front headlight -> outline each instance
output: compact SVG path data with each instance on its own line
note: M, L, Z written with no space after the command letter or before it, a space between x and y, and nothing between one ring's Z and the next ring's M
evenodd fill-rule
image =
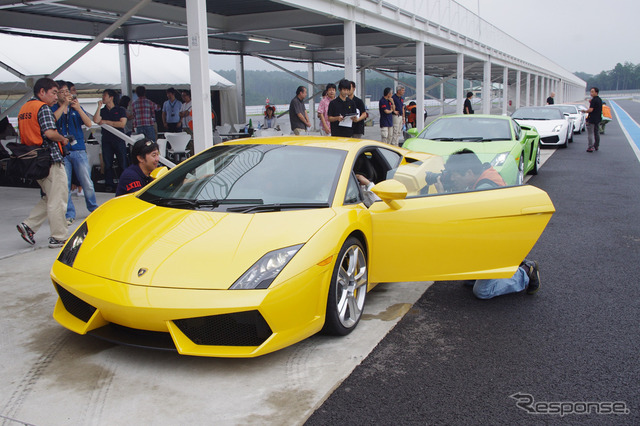
M509 157L510 152L506 152L498 154L497 154L491 162L491 166L495 168L495 167L499 167L503 165Z
M88 228L86 220L76 231L73 235L69 240L60 254L58 260L67 266L72 267L79 250L88 232Z
M266 289L303 245L303 244L292 246L276 250L266 254L260 259L239 278L229 289Z
M562 125L558 125L554 127L552 131L553 132L555 133L560 132L561 128L562 130Z

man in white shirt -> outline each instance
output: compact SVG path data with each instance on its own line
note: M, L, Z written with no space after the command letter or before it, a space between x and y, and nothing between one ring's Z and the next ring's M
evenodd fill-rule
M181 94L183 102L179 113L182 125L182 130L190 134L192 134L191 124L192 118L191 112L192 104L191 94L190 90L183 90Z

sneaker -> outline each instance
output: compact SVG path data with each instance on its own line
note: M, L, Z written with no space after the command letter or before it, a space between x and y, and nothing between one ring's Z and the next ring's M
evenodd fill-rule
M590 147L585 151L590 152L594 152L594 148L592 147Z
M51 237L49 239L49 245L48 243L49 248L58 248L63 247L66 242L66 240L59 240L55 238Z
M31 245L35 245L35 241L34 236L35 234L33 230L25 224L23 223L19 223L21 224L17 225L17 229L20 233L22 238L28 243Z
M74 218L67 218L66 221L67 226L71 226L73 224L74 220Z
M539 290L541 281L540 278L539 269L538 265L536 261L531 261L525 260L521 265L526 272L529 278L529 282L525 292L530 295L535 293Z

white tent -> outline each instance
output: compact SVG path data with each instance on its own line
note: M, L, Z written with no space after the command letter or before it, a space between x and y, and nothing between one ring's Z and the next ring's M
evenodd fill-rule
M15 36L0 34L0 62L27 76L39 77L51 73L81 49L87 43ZM132 86L145 85L147 89L188 88L190 84L189 62L188 53L179 51L132 44L130 48ZM102 43L96 46L55 78L75 82L77 90L90 89L102 90L108 88L119 89L121 80L118 45ZM220 91L221 113L222 122L237 123L237 99L235 85L210 69L209 73L211 89ZM0 95L24 94L30 91L22 79L8 71L0 67Z

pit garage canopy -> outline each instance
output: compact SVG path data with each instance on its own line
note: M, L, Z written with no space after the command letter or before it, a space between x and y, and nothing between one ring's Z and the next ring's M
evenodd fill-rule
M523 86L527 86L526 100L538 103L545 93L555 89L560 100L584 92L586 83L560 66L492 25L452 0L233 0L0 0L0 27L16 30L30 30L72 34L101 40L189 47L192 91L194 95L194 115L206 117L205 111L198 111L199 95L209 92L198 88L208 87L208 65L207 54L228 53L257 56L267 60L276 58L344 66L346 78L356 80L356 71L368 69L391 73L404 72L448 78L454 77L458 80L457 99L463 99L462 79L483 81L483 92L495 81L504 86L517 85L519 95ZM194 129L194 134L210 139L210 129ZM420 110L425 88L417 85L417 99ZM483 110L491 106L484 103L489 96L483 97ZM238 81L238 91L242 94L242 82Z

